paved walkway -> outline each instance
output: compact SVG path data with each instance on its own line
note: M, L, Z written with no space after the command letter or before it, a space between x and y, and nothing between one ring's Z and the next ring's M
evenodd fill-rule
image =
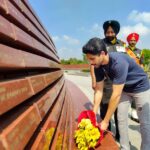
M71 81L77 85L89 99L92 103L93 97L93 91L91 87L91 80L90 76L86 75L88 76L83 76L83 75L78 73L76 74L71 72L71 74L67 73L65 73L66 80L67 79ZM141 136L140 138L139 124L133 121L129 118L129 134L130 140L132 145L131 150L140 150ZM113 128L114 126L114 122L112 119L112 129L115 129ZM130 112L129 110L129 114L130 116Z

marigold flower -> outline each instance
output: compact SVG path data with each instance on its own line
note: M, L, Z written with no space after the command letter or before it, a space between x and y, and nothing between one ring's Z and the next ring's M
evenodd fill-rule
M74 137L76 141L76 143L78 147L78 149L83 150L88 150L90 148L95 148L96 145L101 135L99 129L92 124L90 119L82 119L80 123L78 125L78 130L75 131L75 133Z

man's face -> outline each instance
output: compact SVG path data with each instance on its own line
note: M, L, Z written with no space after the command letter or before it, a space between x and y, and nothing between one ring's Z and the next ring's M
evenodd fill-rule
M103 55L98 55L86 54L86 59L87 57L88 62L96 68L97 68L101 65L102 65L104 57Z
M105 34L105 37L110 41L112 41L116 36L116 35L112 27L110 26L109 26Z
M135 37L132 37L130 41L129 40L129 44L131 47L135 47L136 43L137 43Z

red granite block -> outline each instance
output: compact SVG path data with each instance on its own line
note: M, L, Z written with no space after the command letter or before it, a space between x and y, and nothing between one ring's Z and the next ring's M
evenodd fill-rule
M62 149L63 140L64 136L64 130L65 132L64 128L65 130L66 117L68 109L68 105L66 99L63 104L63 107L60 118L56 131L54 138L52 142L51 149Z
M53 53L52 50L48 49L45 45L43 50L44 52L44 53L48 55L57 61L59 61L56 55L56 54Z
M11 24L15 34L15 40L20 43L24 45L26 45L30 47L34 48L32 40L32 37L21 29L16 26L12 24Z
M23 14L8 0L5 0L6 4L6 13L14 19L18 21L16 22L18 22L27 28L27 25L26 20Z
M31 150L40 150L45 149L44 146L46 142L45 134L46 133L41 131L38 135L34 143L31 148Z
M70 93L66 92L66 100L67 98L69 105L69 109L71 110L68 110L69 114L68 112L68 117L69 117L68 121L66 125L66 131L67 131L66 135L63 136L65 136L64 139L65 137L64 141L66 138L67 148L68 149L74 149L76 146L74 142L74 137L73 139L74 135L74 130L76 130L77 125L75 121L74 115L74 111L75 111L74 107L72 103L72 99L71 98Z
M5 0L0 0L0 10L2 10L6 12L6 7Z
M33 42L34 48L43 53L48 54L46 55L50 55L45 52L44 51L44 45L37 40L33 38Z
M52 68L61 68L61 65L53 61L49 61L49 67Z
M70 100L69 99L65 99L67 102L68 106L66 107L68 107L66 116L66 120L64 130L64 136L63 134L64 137L62 147L64 149L69 149L69 134L71 134L70 131L70 126L72 126L70 118L71 114L71 110L70 107L71 109Z
M33 20L34 23L41 32L46 38L48 41L49 37L49 36L47 32L44 28L40 21L38 20L40 20L38 16L37 16L35 12L32 8L28 2L29 1L23 0L23 4L24 3L22 7L27 11L28 10L29 12L29 9L32 16L33 18L34 16L34 22Z
M120 150L120 149L114 139L112 135L110 134L112 133L107 132L107 134L106 132L102 141L101 140L101 145L95 149L98 150L110 150L108 149L115 150Z
M51 99L55 99L57 95L58 95L60 91L59 91L63 85L64 83L64 79L62 77L61 81L60 79L56 86L51 89L52 90L48 92L50 95Z
M32 106L29 108L23 113L14 121L7 127L2 131L1 136L5 142L6 144L6 149L13 149L11 150L20 149L24 149L25 146L30 139L40 122L40 117L37 111L36 107Z
M49 65L49 59L47 59L43 57L33 54L26 52L22 52L23 54L25 65L27 68L50 68Z
M32 39L33 41L34 48L38 50L38 51L43 53L47 55L48 56L49 56L55 59L56 60L57 60L59 59L55 56L57 55L53 55L55 54L53 53L45 46L40 42L38 40L34 39Z
M39 109L39 113L40 113L42 120L46 114L51 106L53 101L50 99L50 95L47 93L42 97L40 98L36 104L38 109Z
M40 150L45 148L46 149L47 147L47 150L49 146L54 135L55 129L56 131L57 122L59 121L59 117L61 114L61 112L63 104L65 97L65 92L66 88L63 88L59 97L57 100L57 102L53 108L49 116L40 132L31 148L31 150Z
M55 90L52 89L42 97L39 99L37 103L36 103L40 113L41 117L42 118L43 118L51 107L55 100L58 95L59 92L62 87L58 87L56 84L55 89ZM65 92L65 90L64 88L61 92L60 96L59 96L60 98L58 99L62 98ZM59 103L59 100L56 102Z
M19 80L15 80L4 82L0 82L0 109L1 107L0 111L0 115L4 113L14 107L27 99L33 95L33 93L29 83L27 79L17 79Z
M19 6L24 14L32 21L35 22L35 18L34 17L29 10L24 4L22 1L19 3Z
M35 24L38 29L42 32L44 30L42 28L36 19L30 11L22 1L20 4L21 9L25 15L27 15L30 20Z
M14 31L13 30L11 25L8 20L7 21L4 17L0 16L0 37L1 39L3 35L7 36L8 38L15 39Z
M53 45L45 38L43 40L46 45L47 45L49 50L53 52L55 54L56 54L56 50L55 52Z
M29 53L24 52L23 55L26 67L29 68L60 68L61 66L61 65L51 60L37 55Z
M23 56L20 50L15 49L4 45L0 44L0 69L13 68L13 69L20 68L25 68L25 64L24 61Z
M49 37L47 38L44 37L44 43L48 46L49 50L53 51L54 55L56 52L56 51L53 44L49 39Z
M47 73L45 76L45 80L47 85L51 84L53 82L61 76L62 76L63 73L61 69L60 71L53 72L51 73Z
M41 22L37 21L37 15L35 18L35 14L33 10L30 6L30 4L26 1L23 2L25 3L21 3L21 7L23 11L30 19L40 31L43 35L41 37L43 42L55 53L56 51L55 52L54 48L49 41L49 37L47 33L43 27L40 23ZM44 39L43 37L44 34Z
M39 37L41 41L42 40L48 47L49 45L50 44L40 31L27 19L26 19L28 30L34 34L38 39Z
M27 0L23 0L23 2L28 9L29 11L30 9L31 14L34 16L38 23L40 27L39 29L41 30L48 40L48 35L41 23L37 20L39 20L39 18L36 14L36 13L32 8L30 4Z
M40 22L37 21L37 19L39 20L37 16L35 18L35 14L34 11L30 5L27 1L23 1L23 2L19 0L12 0L12 2L16 4L22 11L25 15L27 15L29 19L33 22L43 35L39 37L43 39L41 40L53 51L54 51L55 54L56 52L54 49L53 42L52 44L49 40L49 37L46 31L45 30L44 28L43 30L43 26L41 26Z
M28 77L27 78L29 81L34 92L34 94L35 94L42 90L46 87L46 84L44 79L44 75L38 75L34 76Z
M12 4L13 3L22 11L24 15L28 17L33 23L37 21L36 20L34 16L33 16L29 10L22 1L23 0L12 0Z
M26 19L28 30L33 33L36 37L41 39L42 38L43 40L43 36L40 32L33 24L33 23L30 22L30 20Z
M13 2L21 11L21 5L22 1L20 0L11 0L12 4Z

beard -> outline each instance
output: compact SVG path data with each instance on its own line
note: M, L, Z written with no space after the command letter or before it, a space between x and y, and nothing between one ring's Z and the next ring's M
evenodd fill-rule
M110 42L116 38L113 36L108 36L106 37L107 41L109 41Z
M131 48L132 47L135 47L136 44L134 43L130 43Z

